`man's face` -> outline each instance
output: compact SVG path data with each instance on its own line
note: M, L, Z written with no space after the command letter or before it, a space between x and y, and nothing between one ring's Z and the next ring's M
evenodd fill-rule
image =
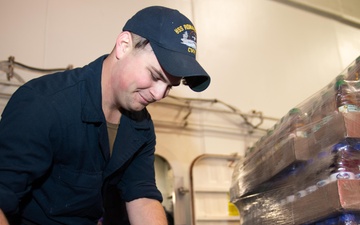
M161 67L149 43L142 49L137 49L131 48L117 63L112 73L111 87L117 104L122 108L132 111L140 111L150 103L161 100L168 95L172 86L176 86L180 84L181 78L172 76L166 73Z

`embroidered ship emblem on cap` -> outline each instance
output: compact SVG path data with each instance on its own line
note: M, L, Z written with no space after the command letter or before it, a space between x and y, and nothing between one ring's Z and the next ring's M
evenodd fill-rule
M181 44L187 45L187 46L192 48L196 50L197 45L196 40L196 36L195 32L191 32L189 36L189 34L188 31L185 31L182 38L181 39Z

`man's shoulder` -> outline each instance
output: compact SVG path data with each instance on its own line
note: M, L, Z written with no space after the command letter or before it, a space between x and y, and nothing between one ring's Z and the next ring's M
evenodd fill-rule
M89 82L89 86L90 85L96 84L100 82L102 62L106 56L106 55L100 57L94 61L82 67L78 67L70 70L60 71L55 73L49 74L44 75L33 79L26 83L24 86L35 90L43 94L51 94L71 88L76 88L76 86L87 81L94 80L93 82Z

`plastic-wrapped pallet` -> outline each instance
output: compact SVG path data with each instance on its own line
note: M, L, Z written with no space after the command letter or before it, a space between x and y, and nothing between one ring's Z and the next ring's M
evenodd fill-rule
M248 150L243 160L236 165L232 179L232 185L230 189L231 200L239 209L243 224L309 224L335 216L345 211L360 212L360 78L360 57L328 85L290 111L263 137Z

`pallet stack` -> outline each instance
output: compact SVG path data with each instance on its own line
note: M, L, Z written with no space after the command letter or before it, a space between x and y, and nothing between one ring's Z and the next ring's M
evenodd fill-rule
M350 220L359 220L353 224L360 224L359 217L360 213L360 56L327 86L291 110L263 137L248 150L243 160L238 163L234 170L230 191L231 195L231 201L239 208L242 224L343 224L338 221Z

